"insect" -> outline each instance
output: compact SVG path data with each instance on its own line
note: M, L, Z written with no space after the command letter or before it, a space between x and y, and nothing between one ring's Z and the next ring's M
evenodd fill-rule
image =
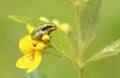
M57 27L55 24L51 23L46 23L48 24L44 24L41 26L37 26L39 27L35 28L31 34L31 37L33 40L42 39L42 36L46 34L47 35L48 35L53 31L58 28Z

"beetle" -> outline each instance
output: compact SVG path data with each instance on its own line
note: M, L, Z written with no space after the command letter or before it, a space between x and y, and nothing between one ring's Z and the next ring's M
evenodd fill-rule
M44 24L35 28L31 34L31 37L33 40L42 39L43 34L44 35L48 35L53 31L57 29L57 26L55 24L51 23L46 23L48 24Z

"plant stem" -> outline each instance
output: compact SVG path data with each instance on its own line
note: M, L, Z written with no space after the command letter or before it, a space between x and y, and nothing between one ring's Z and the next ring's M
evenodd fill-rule
M84 62L83 64L83 48L82 37L81 30L80 17L80 13L82 8L82 4L81 6L83 0L79 1L80 0L75 0L75 6L76 20L76 24L77 36L77 40L78 42L77 43L79 55L78 58L79 58L78 63L79 74L79 78L83 78Z
M76 0L75 5L76 19L76 25L77 35L77 39L78 43L77 41L79 55L79 64L81 69L83 64L83 62L82 64L83 60L83 52L82 47L83 49L82 44L82 39L81 32L80 19L80 11L79 0Z
M80 77L78 78L83 78L83 67L80 71Z
M28 78L39 78L39 71L37 70L34 71L28 74Z

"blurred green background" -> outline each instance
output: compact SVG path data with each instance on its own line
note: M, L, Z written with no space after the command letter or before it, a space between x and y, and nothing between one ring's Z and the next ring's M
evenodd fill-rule
M18 46L19 39L25 35L27 34L27 32L24 24L17 23L4 18L4 16L9 15L18 15L23 16L34 17L36 18L40 16L44 16L50 19L54 19L54 18L58 19L63 22L68 22L72 25L74 25L75 19L74 8L65 0L0 0L0 48L0 78L26 78L26 73L22 70L15 67L15 64L18 58L22 56L22 53L20 53ZM95 40L94 40L89 48L88 53L86 53L85 58L87 58L91 56L102 48L117 39L120 38L120 4L119 6L120 1L118 0L104 0L102 4L102 6L100 18L100 24L98 32L97 30L97 35ZM78 74L77 71L73 65L68 60L51 55L45 54L44 56L43 54L43 59L41 65L40 65L38 70L39 70L43 73L45 73L48 77L49 78L77 78ZM84 78L120 78L120 54L115 56L111 57L105 59L94 63L87 66L84 72ZM54 51L51 49L49 49L49 51Z

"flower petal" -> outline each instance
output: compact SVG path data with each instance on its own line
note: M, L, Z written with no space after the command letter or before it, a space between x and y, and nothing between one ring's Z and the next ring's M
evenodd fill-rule
M30 25L28 25L26 26L29 33L31 34L34 29L34 27Z
M59 25L59 29L61 29L64 33L65 31L65 34L69 35L69 34L72 30L69 23L64 23Z
M45 49L47 45L48 44L43 43L45 42L42 42L38 43L34 49L37 51L41 51Z
M19 59L18 60L16 64L16 67L23 69L27 69L28 74L29 73L35 70L39 65L41 61L42 57L40 52L36 51L35 53L30 53L24 56Z
M33 59L34 55L33 57L34 54L30 53L24 56L19 59L18 60L16 64L17 67L22 69L26 69L30 67L31 67Z
M27 72L29 73L35 70L39 65L41 63L42 57L40 52L36 51L35 54L34 60L31 66L31 67L28 68Z
M53 19L55 20L52 20L52 24L53 23L57 26L59 26L60 23L57 19Z
M20 40L19 45L19 47L22 53L23 52L25 54L29 53L34 52L34 47L32 43L31 37L28 35L24 37Z
M39 16L39 20L44 22L49 23L50 21L45 17L41 16L40 18Z
M50 35L43 35L42 40L47 43L48 42L50 41Z

